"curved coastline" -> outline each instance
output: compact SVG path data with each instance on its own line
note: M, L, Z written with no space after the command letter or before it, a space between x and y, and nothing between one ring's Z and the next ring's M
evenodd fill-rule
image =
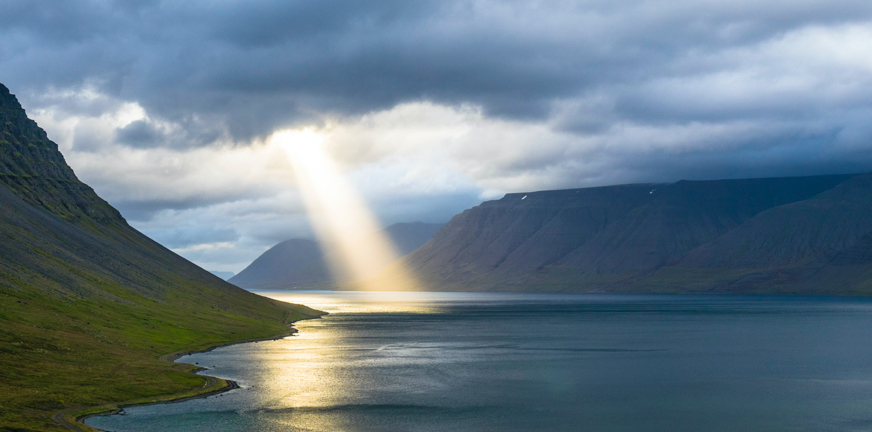
M67 408L54 414L52 418L60 425L70 430L78 432L106 432L83 423L87 418L117 414L127 407L154 405L181 402L208 397L240 388L237 382L206 375L197 375L206 378L206 383L201 388L185 392L143 399L137 399L91 407L81 406ZM282 333L270 337L250 339L209 346L186 349L163 355L157 359L172 362L183 356L198 353L208 352L218 348L240 344L264 341L279 340L297 333L297 329L292 326L296 322L288 324L289 329ZM188 372L195 374L208 368L197 367ZM329 313L321 311L321 315L307 319L319 319Z

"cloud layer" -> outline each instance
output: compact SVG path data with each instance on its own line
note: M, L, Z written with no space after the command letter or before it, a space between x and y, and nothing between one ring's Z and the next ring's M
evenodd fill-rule
M210 269L237 271L267 246L308 230L286 159L264 142L271 133L282 128L310 128L325 134L330 150L386 222L419 219L442 221L478 200L505 192L630 182L869 171L872 164L872 4L864 1L551 1L226 1L63 1L48 3L12 0L0 4L0 81L7 85L62 149L75 171L143 231Z

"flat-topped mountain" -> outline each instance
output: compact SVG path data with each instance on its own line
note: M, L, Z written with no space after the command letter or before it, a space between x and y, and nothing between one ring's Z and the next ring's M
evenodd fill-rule
M782 292L797 293L872 294L865 275L870 268L868 243L872 230L872 174L705 181L683 181L667 184L643 184L510 194L499 200L489 201L457 215L426 244L401 260L432 290L562 291L571 292ZM850 263L851 272L832 270L838 263ZM825 273L833 275L824 280L820 275Z
M317 315L317 311L257 296L230 284L191 263L131 228L119 213L76 177L56 146L26 113L6 87L0 84L0 330L0 381L4 390L0 396L0 424L10 430L65 430L50 417L64 407L97 405L203 388L204 378L189 373L190 367L157 360L158 356L180 350L273 336L287 331L287 322Z
M241 272L228 281L246 289L330 288L337 283L330 270L328 261L332 252L323 250L317 242L309 239L292 239L280 243L265 252ZM386 236L394 246L399 257L408 254L427 242L444 224L412 222L410 223L396 223L373 235Z

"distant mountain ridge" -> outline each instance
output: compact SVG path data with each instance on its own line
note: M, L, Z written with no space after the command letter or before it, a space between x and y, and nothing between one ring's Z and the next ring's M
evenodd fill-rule
M308 239L292 239L280 243L266 251L248 266L227 281L240 287L248 289L283 289L295 287L329 284L332 280L325 256L318 242Z
M292 239L280 243L265 252L242 271L227 281L247 289L332 288L337 282L331 273L328 263L331 252L323 250L318 242L308 239ZM394 245L399 256L404 256L427 242L444 224L412 222L392 224L377 234L386 236Z
M210 271L213 275L217 276L225 281L235 276L235 272L225 271Z
M667 184L642 184L509 194L499 200L489 201L456 216L426 244L401 260L407 266L432 290L483 291L638 292L764 292L824 294L872 294L867 275L872 254L866 242L872 243L872 174L680 182ZM851 263L851 272L835 272L835 263ZM832 276L823 281L820 275L829 272Z

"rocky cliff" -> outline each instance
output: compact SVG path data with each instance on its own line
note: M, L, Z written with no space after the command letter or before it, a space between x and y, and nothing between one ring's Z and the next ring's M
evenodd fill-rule
M103 200L88 186L80 181L65 161L57 146L35 122L27 117L26 113L17 100L6 87L0 84L0 181L26 202L43 208L67 220L75 221L84 217L102 224L127 224L119 213Z

